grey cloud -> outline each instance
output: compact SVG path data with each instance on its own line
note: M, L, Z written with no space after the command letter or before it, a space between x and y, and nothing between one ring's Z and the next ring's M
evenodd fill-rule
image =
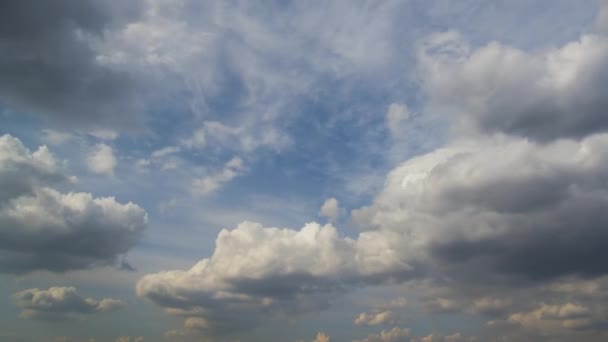
M58 320L85 315L115 311L124 307L124 303L119 300L106 298L100 300L96 300L92 298L86 298L79 295L74 287L52 287L47 290L43 290L35 288L17 292L13 297L15 303L22 311L20 317L27 319L54 320Z
M67 180L67 178L61 171L60 167L51 154L46 146L42 146L37 150L33 152L29 151L18 139L8 135L0 136L0 187L2 190L0 193L0 205L3 205L8 200L24 194L32 194L34 190L42 185Z
M439 275L471 282L527 281L536 282L567 275L593 277L608 273L608 265L605 261L608 236L604 228L608 222L605 209L608 204L608 189L604 181L608 173L608 135L596 135L580 141L560 141L550 144L540 145L527 141L503 137L476 141L470 144L454 145L408 161L390 173L384 190L377 198L374 205L354 212L354 218L365 226L407 232L411 238L403 243L403 248L410 254L407 258L420 258L435 266Z
M435 107L453 115L454 120L466 127L472 127L483 133L502 132L541 141L548 141L559 138L579 138L608 129L607 99L603 92L608 86L608 66L606 62L608 55L608 39L602 35L584 35L578 40L556 48L533 52L524 51L495 42L475 49L456 33L450 32L432 35L424 45L419 56L424 83Z
M122 5L111 5L102 1L90 0L83 1L73 0L47 1L24 0L5 3L0 14L0 102L9 107L44 118L53 123L91 128L99 126L134 127L138 122L139 108L134 100L135 83L127 73L115 71L98 63L90 42L102 37L107 27L120 25L124 19L136 14L136 2ZM112 6L120 7L120 11L112 11ZM114 16L114 12L124 13Z
M122 257L139 239L147 222L147 213L134 203L120 204L113 198L95 198L89 193L61 193L49 187L61 180L69 179L58 166L57 162L46 148L42 147L32 153L17 139L10 136L1 136L0 141L0 181L11 191L2 193L0 204L0 272L24 273L36 270L47 270L59 272L77 269L85 269L97 266L118 264Z

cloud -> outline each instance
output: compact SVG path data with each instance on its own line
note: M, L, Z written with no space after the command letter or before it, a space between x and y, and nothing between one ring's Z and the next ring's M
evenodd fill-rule
M548 334L561 334L571 332L582 331L606 326L608 322L605 312L594 310L582 305L570 302L559 304L542 304L536 308L526 312L519 312L509 315L508 322L518 325L528 330Z
M22 310L20 317L26 319L53 320L59 320L87 315L116 311L124 307L124 303L119 300L106 298L100 300L96 300L92 298L86 298L79 295L74 287L52 287L47 290L41 290L37 288L30 289L18 292L13 295L14 303Z
M290 138L284 133L272 127L257 128L244 125L236 126L228 126L216 121L205 121L200 129L195 130L190 137L182 141L182 145L190 149L219 148L246 153L250 153L259 149L268 149L276 152L280 152L289 147L292 143Z
M395 327L390 330L383 330L377 334L371 334L362 340L358 340L353 342L412 342L413 340L410 329Z
M122 5L109 5L101 1L89 0L84 1L68 0L55 3L43 3L32 0L26 0L7 4L0 15L0 35L2 39L0 46L0 100L4 105L45 119L49 122L68 126L89 127L134 127L138 122L139 109L135 99L135 83L129 74L98 64L91 42L102 38L104 31L110 27L120 27L125 19L137 13L135 8ZM122 15L114 15L112 7L120 7Z
M224 165L223 169L216 173L211 175L196 179L193 182L193 189L195 193L203 195L209 195L218 190L221 186L237 177L246 171L246 168L242 159L238 157L234 157Z
M608 38L602 35L584 34L579 39L559 47L535 51L526 51L495 42L473 49L466 40L454 32L434 34L423 43L419 57L423 83L436 110L449 114L461 127L472 128L483 133L501 132L544 142L559 138L579 138L608 129L608 117L605 113L608 101L603 92L608 86L608 57Z
M97 144L91 154L87 159L87 165L90 170L95 173L105 175L114 175L114 168L116 167L117 161L113 151L112 147L102 143L103 144Z
M0 187L2 190L0 193L0 205L4 205L7 201L21 195L34 193L36 189L46 184L68 180L68 177L63 174L59 164L51 154L46 146L40 146L37 150L32 153L22 144L20 140L9 135L4 135L0 137Z
M383 330L377 334L371 334L366 338L362 340L356 340L353 342L453 342L476 341L478 340L474 338L466 338L459 332L449 335L435 333L422 337L412 336L410 329L395 327L390 330Z
M319 332L316 336L314 340L311 342L330 342L330 338L327 334Z
M376 232L362 233L357 240L339 237L335 228L330 225L321 226L315 223L306 224L301 230L266 228L257 223L243 222L232 231L223 230L217 238L215 251L210 258L201 260L189 270L176 270L146 275L137 283L137 294L150 300L159 305L197 318L197 327L210 334L242 330L255 326L263 319L271 319L321 310L327 307L329 294L343 291L358 284L385 282L406 277L413 267L400 260L390 237Z
M0 196L0 272L24 273L36 270L47 270L59 272L77 269L85 269L96 266L116 264L119 256L124 254L137 242L147 223L147 216L145 211L134 203L120 204L113 197L95 198L89 193L61 193L49 187L69 179L59 167L57 162L44 145L32 154L17 138L6 135L0 138L0 180L3 190Z
M605 249L602 242L606 240L604 227L607 219L602 208L608 203L608 190L603 181L608 171L608 156L605 152L608 141L608 135L595 135L579 141L562 140L547 144L540 144L515 138L503 137L489 138L468 143L457 143L405 162L389 174L384 189L375 200L374 205L353 211L353 218L360 226L385 231L405 232L409 239L401 241L406 260L421 260L430 265L435 265L437 274L441 277L449 276L467 282L523 281L536 282L567 275L598 276L608 272L608 264L602 262Z
M386 116L386 124L393 138L399 138L403 133L404 124L406 123L410 115L409 108L405 105L396 103L392 103L388 108Z
M141 336L136 337L126 336L121 336L117 338L115 342L143 342L144 340L145 339Z
M336 222L341 215L343 214L344 210L340 208L338 200L334 198L327 198L321 207L319 213L319 215L326 218L331 222Z
M367 313L363 313L359 314L359 316L355 318L354 323L360 326L373 326L385 324L395 324L398 320L399 317L394 312L389 310L384 310L386 311L382 311Z

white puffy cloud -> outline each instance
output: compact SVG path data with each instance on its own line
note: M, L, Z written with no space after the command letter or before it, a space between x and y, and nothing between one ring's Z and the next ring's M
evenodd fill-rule
M116 263L119 256L126 253L138 240L147 222L146 212L134 203L120 204L113 197L95 198L89 193L61 193L51 188L53 184L70 179L44 145L35 152L31 152L16 138L6 135L0 138L0 180L3 190L0 196L0 272L22 273L37 270L65 271L75 269L84 269L100 265L110 265Z
M74 287L52 287L47 290L43 290L35 288L17 292L13 297L15 303L22 311L20 317L27 319L56 320L82 316L91 314L115 311L124 307L124 303L119 300L106 298L99 300L91 298L86 298L79 295Z
M487 133L502 132L541 141L547 141L562 137L579 138L608 129L608 121L605 109L608 103L604 90L608 87L607 76L608 38L602 35L583 34L579 40L568 43L560 47L529 52L495 42L474 49L459 35L453 32L434 34L422 46L419 56L424 83L433 104L463 126Z
M399 317L393 311L389 310L385 310L383 311L379 311L367 313L361 313L355 318L354 323L360 326L372 326L386 324L395 324L398 320Z
M221 186L237 177L246 171L246 168L242 159L238 157L234 157L225 164L222 170L216 173L200 178L193 180L193 188L194 192L203 195L207 195L211 194L220 188Z
M114 175L114 168L116 167L117 161L112 148L108 145L102 143L96 145L94 149L88 157L87 160L87 165L90 170L95 173L99 174L110 175Z
M341 238L334 227L330 225L321 226L315 223L306 224L301 230L266 228L257 223L245 222L232 231L224 230L218 236L214 253L210 258L201 260L189 270L178 270L146 275L137 283L137 294L166 308L177 309L194 317L204 318L205 325L196 325L213 333L227 329L236 330L253 326L263 317L272 318L288 313L301 313L319 310L327 306L327 295L360 283L373 283L402 278L408 275L412 267L401 260L390 235L373 232L362 233L357 239Z
M343 214L344 210L340 206L338 200L334 198L327 198L321 207L319 213L319 215L326 218L331 222L336 222L341 215Z

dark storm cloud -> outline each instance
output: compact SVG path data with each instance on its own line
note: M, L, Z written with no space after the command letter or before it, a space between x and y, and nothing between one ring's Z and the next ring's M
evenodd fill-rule
M23 0L4 2L0 14L0 103L12 109L45 118L50 122L90 128L95 125L110 126L133 125L137 123L138 106L134 100L135 86L133 79L128 74L112 70L97 63L89 41L100 38L107 27L121 24L122 20L137 13L134 0L125 5L111 5L102 1L90 0L70 0L48 1ZM123 14L114 17L111 6L120 6Z

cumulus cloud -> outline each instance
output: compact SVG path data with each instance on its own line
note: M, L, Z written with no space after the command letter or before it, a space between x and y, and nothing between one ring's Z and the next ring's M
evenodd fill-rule
M91 154L87 159L87 165L89 169L93 172L98 174L109 175L114 175L114 168L116 167L117 161L112 148L108 145L102 143L95 146L95 147Z
M367 313L361 313L355 318L354 323L360 326L372 326L386 324L393 324L397 323L399 317L393 311L389 310L380 311Z
M223 169L216 173L200 178L194 180L193 183L194 192L203 195L207 195L211 194L220 188L224 184L229 182L246 171L246 168L242 159L238 157L234 157L225 164Z
M602 35L583 34L579 40L555 48L529 52L495 42L475 49L461 36L452 32L435 34L424 43L419 57L425 86L434 105L451 114L462 125L486 133L502 132L541 141L547 141L561 137L579 138L608 129L608 121L605 109L608 104L604 91L608 86L607 77L608 38Z
M17 292L13 297L15 304L22 310L20 317L27 319L54 320L59 320L74 317L81 317L85 315L115 311L124 307L124 303L119 300L106 298L99 300L83 297L78 294L76 288L72 287L52 287L47 290L43 290L35 288Z
M334 198L330 198L325 200L319 211L319 215L326 218L331 222L336 222L341 215L343 214L344 210L340 206L338 200Z
M137 242L146 225L147 216L145 211L134 203L120 204L113 197L95 198L89 193L61 193L49 187L55 184L69 179L46 147L42 146L35 152L31 152L16 138L7 135L0 137L0 180L3 190L0 198L0 272L22 273L37 270L48 270L61 272L76 269L84 269L100 265L112 265Z
M41 146L34 152L29 151L21 142L20 140L9 135L0 136L0 187L2 190L0 193L0 206L11 199L24 194L33 194L36 189L46 184L63 181L69 179L63 173L57 160L55 159L46 146Z
M568 275L595 276L603 274L608 270L603 260L606 218L603 209L608 199L608 190L603 182L608 168L608 156L605 152L608 135L597 135L578 141L564 140L542 145L524 140L501 137L450 146L407 161L389 174L384 190L376 199L374 205L354 211L354 218L360 225L383 230L406 231L410 238L402 243L410 258L422 258L437 265L439 272L467 281L493 281L506 278L533 281Z
M232 231L224 230L218 236L214 253L210 258L201 260L189 270L176 270L147 275L137 283L137 293L161 306L195 318L196 327L211 333L239 330L254 326L262 318L276 318L285 314L295 314L321 310L326 307L329 294L344 290L357 284L374 283L399 279L408 275L413 268L399 259L396 247L389 235L372 232L362 233L357 240L339 237L336 229L330 225L321 226L315 223L308 224L300 230L265 228L257 223L245 222Z
M117 127L134 126L138 121L138 106L134 99L135 83L127 73L114 70L98 63L90 42L100 39L107 28L122 26L125 18L133 16L136 12L134 7L125 5L110 5L102 1L90 0L83 1L71 0L50 3L28 0L7 4L0 15L0 35L2 39L0 46L0 103L64 125L87 127L100 126ZM122 15L113 15L112 7L120 7Z

